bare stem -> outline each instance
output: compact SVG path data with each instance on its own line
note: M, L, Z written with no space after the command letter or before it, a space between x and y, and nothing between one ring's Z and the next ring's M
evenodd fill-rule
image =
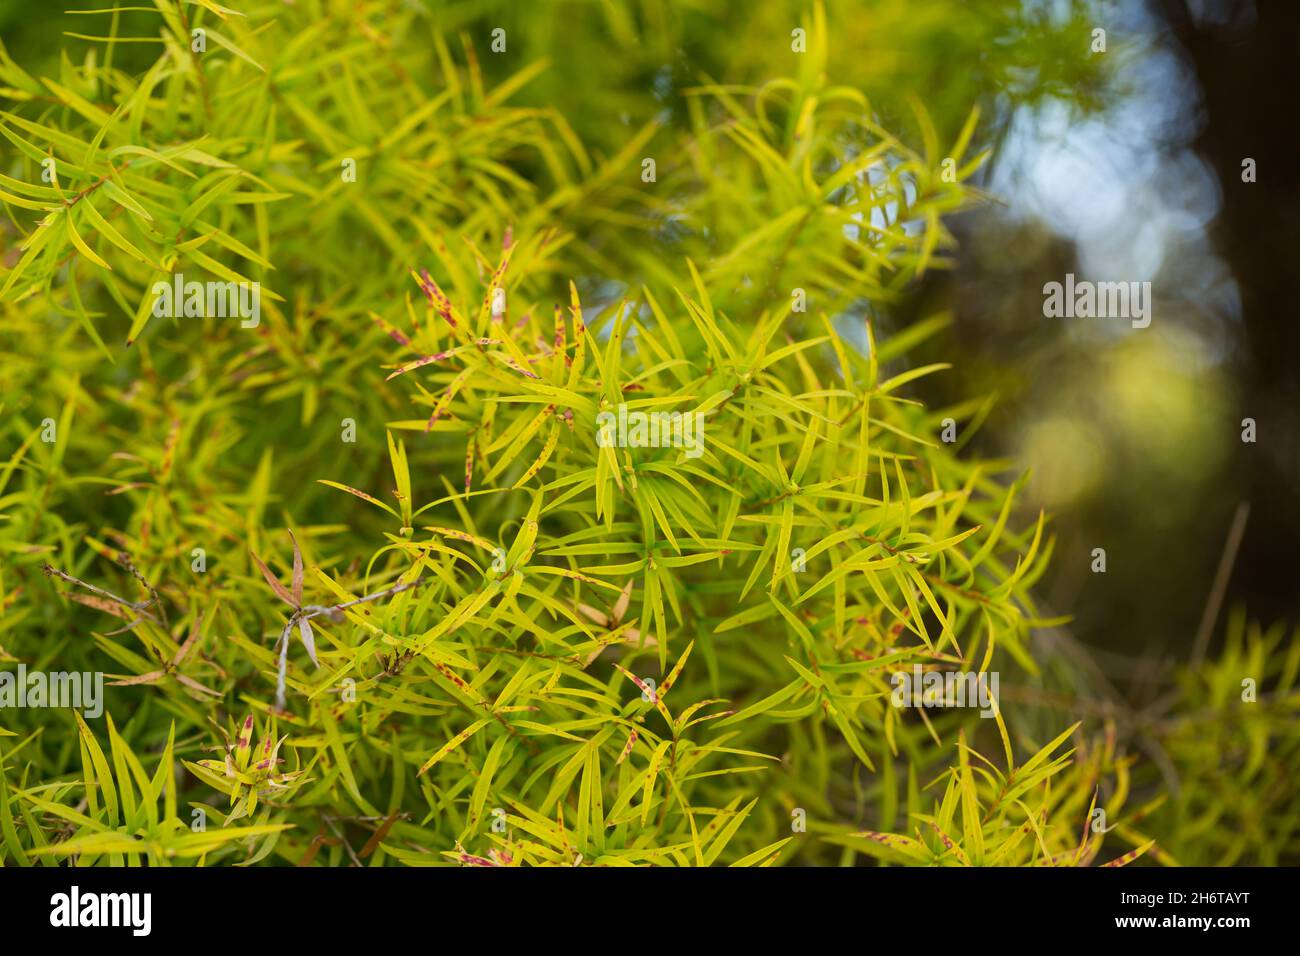
M418 578L413 581L400 583L370 595L329 606L305 605L294 612L287 621L276 645L279 651L276 696L276 709L282 711L286 709L287 670L287 654L293 630L300 620L308 620L323 615L332 615L360 604L373 601L411 589L423 582Z
M142 602L133 602L96 586L83 581L44 562L42 569L47 576L54 576L137 612L139 616L154 623L160 623L151 615L144 612L158 601L157 593L145 582L152 596L150 601ZM122 555L124 566L134 574L139 580L143 581L128 560Z

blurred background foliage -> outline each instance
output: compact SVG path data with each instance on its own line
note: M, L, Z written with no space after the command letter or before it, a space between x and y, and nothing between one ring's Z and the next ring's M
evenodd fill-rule
M119 364L103 383L108 435L167 435L177 394L191 384L203 396L184 480L212 534L261 525L267 496L320 536L318 563L355 558L331 533L379 531L366 508L339 520L336 494L318 485L282 491L270 479L327 461L376 488L389 466L383 436L363 430L342 452L333 432L301 426L348 417L390 420L408 411L394 391L369 387L373 356L355 347L372 311L399 307L406 293L391 282L393 260L414 241L436 248L439 237L403 210L436 209L439 221L486 248L499 221L533 237L554 226L557 244L537 249L526 282L530 297L564 301L570 276L593 314L643 283L664 283L687 256L735 293L724 309L741 322L771 293L806 286L811 306L846 324L869 315L883 338L919 329L916 362L951 361L953 370L917 383L917 395L936 408L964 409L962 447L1031 469L1021 522L1047 509L1055 555L1037 589L1043 614L1073 617L1031 636L1041 671L1004 684L1031 739L1045 743L1073 719L1140 755L1132 787L1154 803L1143 827L1182 863L1297 863L1293 658L1300 529L1300 399L1285 277L1296 274L1297 164L1284 147L1284 91L1296 89L1296 19L1288 4L1237 0L828 2L825 59L791 54L791 29L812 26L810 7L797 0L739 5L718 0L602 0L321 3L293 5L332 23L328 47L357 70L325 81L311 67L289 68L275 77L329 122L259 104L259 118L294 130L261 171L275 188L311 200L274 224L280 236L348 235L353 245L324 254L307 240L283 244L264 283L291 298L250 349L180 375L191 345L151 336L120 357L129 322L105 295L89 306ZM826 252L843 223L801 224L756 281L732 254L757 228L801 209L798 192L757 164L735 163L745 145L702 133L728 121L727 99L766 102L776 141L795 148L801 128L774 76L814 87L823 76L867 102L875 122L932 163L968 134L967 158L988 152L922 274L895 264L823 280ZM22 540L54 540L71 567L87 568L79 535L134 523L134 546L168 515L134 515L125 495L97 496L158 471L166 448L150 461L80 462L95 479L84 490L53 486ZM74 320L50 340L0 330L4 416L21 415L5 434L14 447L42 417L25 388L39 371L53 394L70 394L102 361ZM63 12L65 5L0 0L0 32L9 55L32 75L62 76L105 46L65 34L106 34L106 17ZM1042 317L1042 285L1070 273L1097 280L1151 280L1157 299L1152 327ZM464 86L444 141L403 142L367 119L442 88L451 61ZM331 188L294 183L307 157L327 180L342 156L359 156L376 191L351 206L325 201ZM138 76L155 61L156 44L116 44L113 66ZM1279 699L1243 711L1240 679L1255 675ZM157 36L155 13L122 12L119 35ZM658 188L647 191L630 172L642 155L658 159ZM699 186L711 164L741 171L730 185ZM257 4L248 28L267 31L278 5ZM5 267L16 262L15 228L0 222ZM1257 420L1259 442L1240 442L1242 418ZM508 55L489 52L495 28L506 30ZM308 57L316 37L280 37ZM1258 181L1242 182L1243 158L1258 160ZM1097 547L1107 550L1106 574L1089 569ZM208 133L225 139L218 101ZM1106 29L1106 52L1093 51L1094 29ZM0 172L18 160L6 142ZM858 783L840 782L851 805Z

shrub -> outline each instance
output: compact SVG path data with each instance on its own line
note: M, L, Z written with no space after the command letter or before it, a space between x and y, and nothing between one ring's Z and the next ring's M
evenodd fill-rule
M385 864L746 864L843 862L1057 864L1130 861L1153 844L1130 820L1112 837L1089 821L1123 818L1132 757L1063 723L1043 737L1004 716L892 707L892 673L913 669L1036 673L1028 631L1042 624L1030 592L1051 550L1044 522L1018 515L1014 468L966 453L987 401L934 410L912 396L915 381L943 367L910 365L908 353L947 321L944 315L877 339L879 309L921 272L944 265L944 217L977 198L965 182L983 160L974 110L946 141L919 100L911 106L919 147L886 130L862 92L826 80L825 14L815 7L799 74L746 89L706 82L686 92L675 124L629 129L622 144L584 143L558 108L510 105L543 70L534 63L491 86L478 63L488 40L452 45L403 5L249 4L244 12L159 0L151 27L162 53L129 72L120 39L37 79L4 54L0 72L14 107L0 114L7 149L0 189L6 207L4 416L13 447L0 468L2 653L36 671L112 671L103 726L64 710L4 713L0 861ZM258 319L155 314L159 290L176 278L260 286ZM637 441L638 415L678 414L669 442Z

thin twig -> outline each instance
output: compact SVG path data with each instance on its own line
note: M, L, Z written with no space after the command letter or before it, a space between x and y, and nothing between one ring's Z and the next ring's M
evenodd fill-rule
M157 591L135 566L126 552L118 552L118 561L146 590L151 595L151 601L144 604L143 609L156 605L165 627L169 627L165 608Z
M364 866L351 847L345 836L336 825L333 818L328 816L322 815L322 819L336 835L344 847L347 853L355 865L359 867Z
M155 598L145 602L136 602L130 601L108 591L83 581L44 562L42 569L47 576L54 576L135 611L143 618L154 623L160 623L152 615L145 613L148 608L157 602L156 592L149 588Z
M1236 511L1197 633L1191 657L1191 667L1198 667L1203 661L1208 648L1209 639L1220 610L1242 539L1250 509L1250 502L1240 502Z
M376 593L330 606L312 605L305 605L295 611L286 622L276 646L279 654L276 695L276 709L283 712L286 708L287 684L287 657L293 631L300 621L310 620L321 615L329 615L333 620L339 612L357 605L400 593L417 586L423 582L422 577L412 581L400 583Z

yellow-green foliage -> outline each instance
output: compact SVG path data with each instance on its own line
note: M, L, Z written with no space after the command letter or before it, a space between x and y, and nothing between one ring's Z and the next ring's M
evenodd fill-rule
M511 105L549 74L543 61L516 61L495 81L484 80L491 22L399 3L157 3L157 13L88 16L84 35L153 38L139 69L122 67L128 44L85 41L47 77L4 58L0 199L5 204L0 429L0 655L34 669L110 673L103 720L52 709L0 713L0 862L547 864L989 863L1066 865L1129 859L1152 844L1131 821L1112 835L1088 828L1094 808L1123 822L1132 757L1061 722L1042 739L1004 715L891 707L889 673L910 667L1036 673L1028 636L1038 621L1030 590L1051 551L1043 522L1015 516L1015 470L938 440L944 417L974 430L987 403L931 410L909 396L911 382L943 366L912 367L906 357L945 317L874 340L874 311L921 271L944 266L944 217L973 199L963 182L982 160L978 111L896 104L909 132L887 132L869 98L828 71L828 23L820 6L789 16L808 29L808 53L791 53L788 26L774 32L760 87L746 65L675 92L675 115L594 125L555 106ZM153 284L173 276L261 283L261 321L153 316ZM597 417L619 407L703 415L703 451L600 446ZM694 16L691 4L611 5L614 27L654 32L653 11ZM562 76L574 51L550 38Z

